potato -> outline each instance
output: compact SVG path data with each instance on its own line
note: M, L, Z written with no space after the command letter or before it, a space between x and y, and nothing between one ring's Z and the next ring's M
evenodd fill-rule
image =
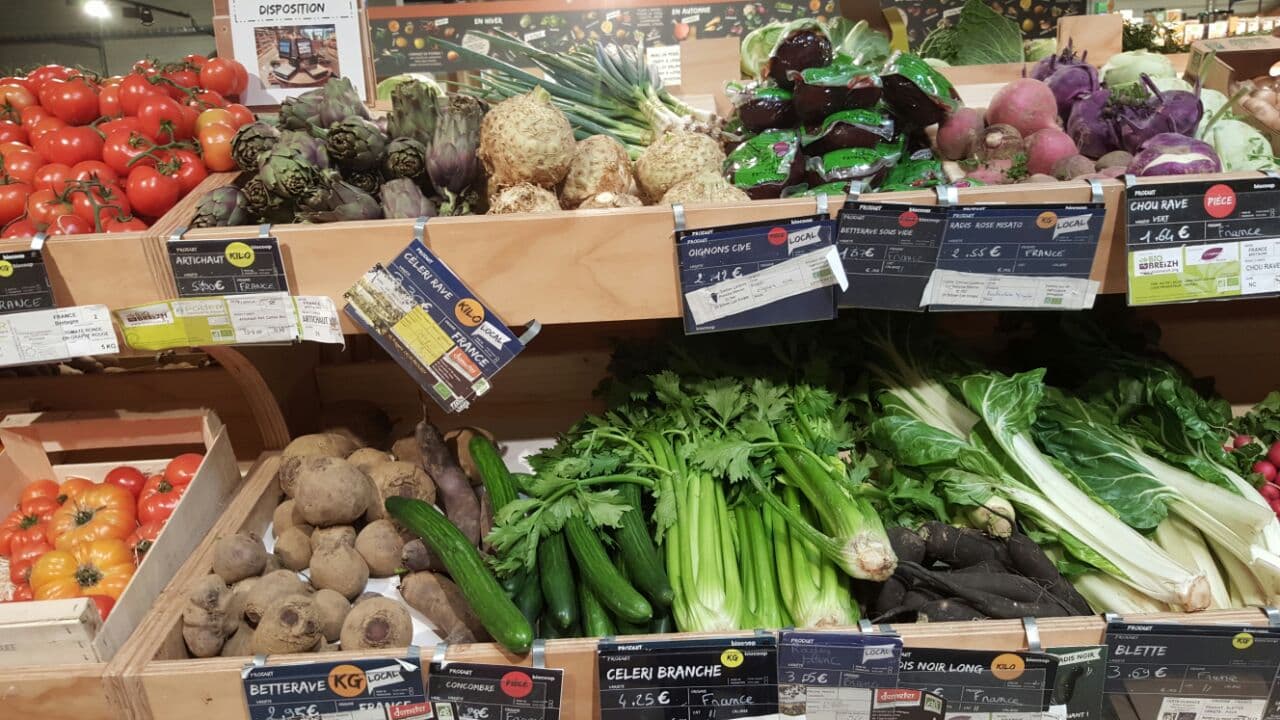
M322 625L313 599L305 595L292 594L276 598L264 612L252 638L251 649L254 654L271 654L305 652L311 650L322 637Z
M339 593L330 589L324 588L317 591L313 597L321 621L323 637L327 642L337 642L345 619L351 611L352 605L347 599Z
M311 582L319 589L330 589L338 592L348 599L353 599L365 590L369 576L369 569L361 556L354 548L343 545L334 545L321 548L314 553L311 560L310 571Z
M282 569L263 576L249 589L245 602L244 612L246 620L252 624L258 624L269 605L279 598L292 595L305 595L310 592L308 587L293 571Z
M224 629L227 608L231 593L218 574L210 574L201 578L190 590L182 614L182 636L192 656L202 658L215 656L220 652L225 638Z
M336 434L319 433L301 436L290 442L282 452L278 473L279 483L282 491L288 496L292 497L298 471L306 459L318 457L345 458L357 449L356 444L349 438Z
M392 456L384 451L373 448L360 448L351 454L346 460L367 475L369 474L373 467L393 460Z
M300 513L305 522L317 527L325 527L350 524L363 516L373 499L372 484L367 476L345 460L325 457L313 459L299 468L294 489L294 498Z
M241 621L232 635L226 640L219 654L224 657L242 657L252 655L252 640L255 628Z
M385 597L368 600L353 608L343 623L340 635L340 642L343 650L394 648L407 647L412 642L412 622L407 608L401 603Z
M276 541L274 553L284 568L295 571L301 571L309 566L312 555L312 550L310 538L298 527L289 527Z
M489 640L489 636L463 596L460 588L443 575L429 572L418 572L403 577L400 584L400 593L409 606L422 613L432 624L443 641L450 643L467 642L481 642Z
M359 532L355 544L355 548L365 561L371 577L389 577L395 574L400 565L401 552L405 543L395 525L390 520L375 520Z
M357 536L356 530L351 525L341 525L327 528L316 529L310 537L310 542L313 553L325 547L339 545L354 547Z
M248 577L261 574L266 562L266 551L261 540L255 533L239 532L219 539L215 545L212 570L226 583L233 584Z
M392 421L386 412L372 402L352 399L325 404L321 409L320 424L327 433L335 433L349 438L361 446L385 448L392 430Z
M275 537L280 537L289 527L298 527L309 536L314 528L303 520L294 500L290 498L282 502L273 513L273 522L272 529Z
M372 521L388 517L385 508L385 500L389 497L402 497L419 499L429 503L434 503L436 498L436 488L431 479L422 468L406 462L393 461L380 464L371 469L368 476L373 485L374 495L365 514L365 520Z

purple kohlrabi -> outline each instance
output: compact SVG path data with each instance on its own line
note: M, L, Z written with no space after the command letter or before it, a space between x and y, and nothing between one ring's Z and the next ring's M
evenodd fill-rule
M1111 94L1109 90L1102 88L1091 93L1076 101L1072 107L1066 125L1066 131L1075 143L1080 153L1088 157L1095 159L1120 147L1118 136L1110 114L1111 110L1110 104Z
M1044 81L1055 96L1059 115L1065 123L1069 118L1073 105L1086 96L1100 89L1098 70L1089 64L1060 64L1056 70Z
M1142 176L1191 174L1221 172L1222 168L1219 157L1210 144L1186 136L1173 133L1162 133L1149 138L1134 157L1127 169L1127 173Z
M1171 133L1182 135L1194 135L1203 114L1203 105L1197 93L1180 90L1160 91L1147 74L1142 74L1142 80L1151 95L1143 102L1126 104L1118 109L1117 122L1122 148L1135 154L1148 139L1158 134Z
M1077 57L1073 49L1073 41L1069 39L1068 44L1060 53L1047 56L1039 60L1031 69L1029 77L1042 81L1046 81L1060 68L1066 66L1087 65L1087 51L1083 52Z

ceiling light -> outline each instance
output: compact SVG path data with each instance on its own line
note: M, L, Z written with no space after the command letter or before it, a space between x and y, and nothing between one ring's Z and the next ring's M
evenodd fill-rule
M87 16L99 19L105 19L111 16L110 9L105 0L86 0L82 6L82 10Z

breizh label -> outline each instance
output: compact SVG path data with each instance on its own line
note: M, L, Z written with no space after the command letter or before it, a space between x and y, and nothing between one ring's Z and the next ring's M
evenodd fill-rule
M50 309L55 307L53 294L42 252L36 248L30 250L0 253L0 314Z
M167 244L167 251L179 298L187 298L281 292L288 292L289 288L278 240L274 237L256 238L216 240L170 240Z

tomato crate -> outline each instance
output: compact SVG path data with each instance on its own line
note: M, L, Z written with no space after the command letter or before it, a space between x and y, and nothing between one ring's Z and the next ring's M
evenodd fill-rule
M120 716L109 705L104 683L109 663L146 616L185 559L193 552L241 484L241 476L225 427L214 413L205 409L151 413L37 413L9 415L0 424L0 506L7 512L16 505L24 487L43 478L59 482L78 477L100 484L112 468L128 464L145 473L162 471L172 456L190 451L205 455L184 494L105 621L101 621L93 601L86 598L0 603L0 671L5 677L5 714L37 713L51 717L112 718Z

